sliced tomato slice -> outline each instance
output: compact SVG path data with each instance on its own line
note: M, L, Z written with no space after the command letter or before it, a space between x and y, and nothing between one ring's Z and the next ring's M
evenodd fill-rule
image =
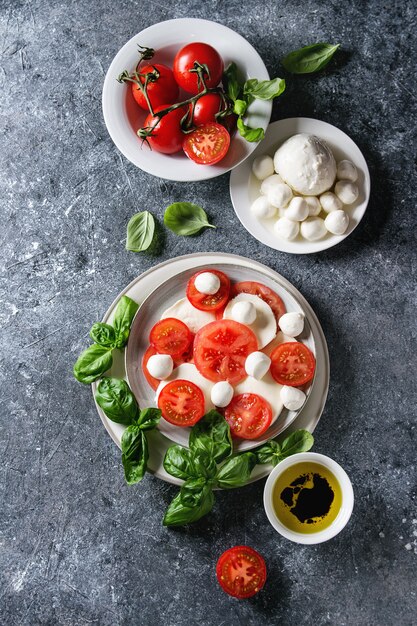
M151 330L149 338L151 344L159 354L170 354L173 358L185 353L189 346L192 340L192 335L186 324L175 318L165 318L156 323Z
M147 364L150 357L158 353L153 347L154 346L149 346L145 352L142 361L142 370L145 377L149 385L155 390L158 388L160 381L152 376L149 372L147 368Z
M255 439L264 433L270 425L272 420L272 412L270 404L263 398L257 394L249 393L244 393L233 397L230 403L225 410L225 418L229 425L233 437L245 439Z
M299 342L288 342L278 345L270 355L271 361L270 371L276 382L283 385L298 387L310 382L314 377L316 361L312 351L304 344Z
M257 340L252 330L243 324L228 319L215 321L206 325L197 332L194 342L194 362L199 372L208 379L214 382L226 380L231 384L236 384L247 377L245 369L245 360L250 353L257 350Z
M232 297L234 297L240 293L246 293L258 296L270 306L278 322L280 317L287 311L284 303L278 294L268 287L260 283L253 281L245 281L234 284L232 288Z
M186 293L187 298L194 307L200 310L213 312L225 307L229 297L230 291L230 281L226 274L217 270L207 269L198 272L191 277L187 284ZM220 289L214 294L204 294L198 291L195 286L195 281L197 276L207 272L209 272L218 276L220 280Z
M184 151L188 158L199 164L212 165L224 158L230 146L230 135L224 126L214 122L211 122L198 127L193 131L186 135L182 146Z
M231 596L241 599L252 597L261 590L266 581L266 565L262 556L255 550L247 546L235 546L225 551L217 561L216 570L217 579L222 589Z
M171 382L164 386L159 395L158 400L158 405L165 420L172 424L182 427L192 426L202 418L205 412L205 403L203 393L199 387L190 381L180 379Z

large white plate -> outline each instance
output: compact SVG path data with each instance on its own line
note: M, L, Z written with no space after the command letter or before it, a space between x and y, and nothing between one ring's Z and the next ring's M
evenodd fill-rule
M269 75L261 58L254 48L241 36L232 30L220 24L202 19L185 18L165 21L146 28L129 40L117 54L110 66L104 81L102 98L104 120L111 138L120 151L133 163L142 170L159 177L177 181L196 181L216 177L230 170L249 156L256 147L257 143L249 143L237 133L232 139L228 154L219 164L211 166L196 165L181 152L173 155L166 155L152 151L145 145L141 146L141 142L135 132L143 125L146 115L136 104L128 86L119 84L116 79L124 70L133 71L138 63L138 44L155 49L156 53L151 62L166 64L171 67L175 55L182 46L194 41L201 41L211 45L220 53L226 68L232 60L236 63L244 79L253 78L268 80ZM248 122L249 126L267 128L272 110L272 103L255 99L248 110Z
M327 249L339 243L352 233L363 217L369 200L370 192L370 177L368 168L364 157L357 145L344 132L332 125L322 121L308 118L290 118L271 123L267 130L265 138L258 146L249 159L234 169L231 174L230 181L230 193L235 212L242 224L253 237L274 249L295 254L303 254L314 253ZM294 241L288 241L281 239L274 234L273 227L274 219L261 220L254 216L250 209L251 204L260 194L260 183L252 173L252 163L257 156L268 154L272 157L277 148L287 139L296 133L306 133L313 134L324 140L332 150L337 161L347 159L353 162L358 170L358 178L359 196L356 202L345 209L350 219L347 231L343 235L338 236L328 233L322 240L310 242L298 236Z
M326 340L317 318L308 303L292 284L280 275L264 265L246 258L235 255L219 253L197 253L171 259L150 269L132 281L116 298L104 316L102 321L111 323L117 303L122 295L127 295L140 304L163 282L179 273L214 264L222 264L257 270L276 283L280 284L297 302L304 312L313 336L316 353L317 368L313 387L306 403L297 417L285 431L289 433L299 428L304 428L312 432L318 423L324 407L328 391L330 367ZM179 485L183 482L171 476L163 469L163 461L166 451L173 442L156 429L148 433L150 453L148 469L160 479ZM96 403L96 408L105 427L115 443L119 446L124 427L108 419ZM108 374L115 377L126 378L124 354L115 350L113 366ZM248 484L268 475L273 467L269 465L256 465ZM98 384L93 382L92 389L94 395Z

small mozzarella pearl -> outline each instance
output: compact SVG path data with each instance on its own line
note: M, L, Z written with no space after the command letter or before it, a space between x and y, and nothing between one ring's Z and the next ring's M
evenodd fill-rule
M320 202L323 209L327 213L341 209L343 205L339 198L333 193L329 191L330 192L326 192L320 196Z
M318 217L308 217L305 221L301 222L301 235L306 239L310 241L315 241L320 239L327 234L327 230L324 224L324 220Z
M349 218L346 212L342 210L338 210L330 213L325 219L325 225L328 231L336 235L340 235L344 234L348 227L349 223Z
M268 177L274 174L274 169L273 160L270 156L266 155L262 155L254 159L252 166L252 171L257 179L263 181Z
M220 287L220 280L218 276L210 272L204 272L196 276L194 283L195 287L200 293L210 295L217 293Z
M267 355L262 352L255 351L247 356L245 363L245 369L247 374L258 380L261 380L269 370L271 362L271 359Z
M232 312L232 318L240 323L248 325L252 324L255 320L257 315L256 308L252 302L244 301L238 301L233 305Z
M260 190L261 194L266 195L267 195L269 191L278 185L282 184L283 182L282 178L277 174L274 174L264 179L261 185Z
M299 223L290 220L284 217L278 219L274 226L274 230L277 236L283 239L288 240L292 240L296 238L298 234L299 230Z
M172 374L174 364L171 355L155 354L150 357L146 365L147 369L151 376L157 379L162 380L167 378Z
M266 196L261 195L253 202L251 206L251 210L254 215L259 218L268 218L273 217L276 213L276 207L273 207L269 202Z
M348 160L341 160L337 165L337 172L336 176L338 180L347 180L355 183L358 177L358 173L356 168L354 164Z
M295 337L299 335L303 332L304 326L304 314L296 312L285 313L285 314L281 316L278 322L280 328L283 333L291 337Z
M211 390L211 400L214 405L218 407L225 407L231 402L233 395L234 391L232 386L226 381L222 381L214 384Z
M358 198L359 192L358 188L356 183L344 180L341 180L336 183L335 188L335 193L343 204L352 204Z
M282 208L287 206L293 196L292 191L290 187L284 183L275 186L270 189L267 194L267 198L272 205L278 208Z
M317 197L313 196L305 196L304 199L308 206L309 210L309 215L312 216L317 216L320 214L321 210L321 206L319 201Z
M292 411L295 411L301 408L305 401L306 397L305 393L299 389L293 387L287 386L283 386L280 392L280 397L283 404L286 408Z
M309 213L309 207L307 203L303 197L296 196L292 198L286 210L285 215L288 219L295 221L302 221L308 217Z

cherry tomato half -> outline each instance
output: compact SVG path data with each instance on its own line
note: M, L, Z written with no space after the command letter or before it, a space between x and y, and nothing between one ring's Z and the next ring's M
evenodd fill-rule
M284 303L280 297L270 288L260 283L253 281L245 281L234 284L232 288L232 297L234 297L240 293L246 293L258 296L270 306L278 322L279 318L287 311Z
M224 158L230 146L230 135L223 125L212 122L196 128L195 130L185 135L183 142L183 149L186 155L192 160L198 164L212 165L218 162Z
M225 410L225 418L230 427L232 436L244 439L255 439L264 433L270 426L272 419L272 412L271 407L267 401L259 395L251 393L244 393L233 397L230 403Z
M266 581L266 565L262 556L255 550L247 546L236 546L229 549L222 554L218 560L216 567L216 573L217 579L221 587L225 592L234 597L240 599L248 598L253 596L261 590Z
M199 387L190 381L184 380L174 380L163 387L158 398L158 406L165 420L172 424L182 427L192 426L202 418L205 412L205 403L203 393Z
M217 87L222 77L224 67L223 60L215 49L206 43L194 42L187 45L180 50L175 57L173 67L174 77L179 86L183 88L187 93L196 94L204 87L198 83L198 74L189 70L194 70L194 63L197 62L201 65L207 66L208 72L204 77L207 88Z
M189 347L192 340L192 334L186 325L176 318L165 318L156 323L151 330L149 338L151 344L156 351L161 354L168 354L175 358L185 353Z
M142 75L139 78L143 85L145 82L145 74L153 73L156 69L160 76L153 82L149 81L147 85L147 93L153 109L164 104L166 101L175 102L178 96L179 90L178 85L175 80L172 70L168 67L162 64L157 64L153 65L148 65L137 68L137 72ZM142 109L148 111L148 105L144 96L141 90L137 84L132 83L132 93L135 100Z
M220 271L219 270L208 270L203 270L193 275L187 283L186 294L187 298L194 307L203 311L211 311L213 312L224 307L228 301L230 289L230 281L226 274ZM195 281L198 275L199 275L208 271L216 275L217 275L220 280L220 289L214 294L204 294L198 291L195 286Z
M279 345L274 349L270 356L271 360L270 372L276 382L282 385L297 387L309 382L313 379L315 370L315 358L313 354L307 346L299 342L287 342Z
M185 108L181 107L163 116L161 119L156 115L149 114L146 119L143 128L151 128L153 133L145 139L153 150L167 154L172 154L181 150L184 137L180 124L181 120L185 113ZM171 106L168 103L158 107L154 111L155 113Z

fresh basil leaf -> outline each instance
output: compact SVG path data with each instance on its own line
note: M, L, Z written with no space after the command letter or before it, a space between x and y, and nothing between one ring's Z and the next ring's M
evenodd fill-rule
M107 348L111 348L115 347L116 336L114 329L111 325L99 322L92 325L90 332L90 336L93 341L98 344L102 346Z
M237 127L241 136L250 142L256 142L260 141L264 138L265 134L263 128L258 128L254 129L244 124L243 120L240 117L237 121Z
M233 112L238 115L243 116L246 112L248 105L249 104L245 101L239 99L234 102Z
M285 458L294 454L307 451L311 449L314 443L314 438L312 434L306 430L300 429L290 434L287 438L282 441L280 455L281 453L281 458Z
M165 455L163 463L164 469L171 475L184 480L192 477L196 477L196 472L193 461L193 456L190 450L179 445L174 445L169 447Z
M287 71L297 74L302 74L318 72L327 65L340 45L341 44L333 45L326 43L315 43L291 52L282 60L282 64Z
M125 346L129 337L130 329L133 319L139 307L137 303L127 296L123 295L117 306L113 323L116 335L116 347L121 348Z
M215 477L217 472L217 465L214 459L206 451L202 450L195 450L193 454L193 464L196 472L196 476L200 476L209 479Z
M147 211L142 211L132 216L127 225L127 232L126 249L135 252L139 252L147 250L151 246L155 231L155 221L153 215Z
M73 373L76 379L80 382L86 384L90 384L102 376L111 366L113 361L111 349L101 346L97 344L93 344L81 353L74 366Z
M214 495L211 486L204 481L201 477L200 479L188 479L181 488L180 493L173 499L166 512L163 521L163 526L179 526L194 522L210 512L214 504Z
M206 227L213 228L217 228L208 222L207 214L202 208L189 202L176 202L167 207L164 214L164 224L177 235L189 236L199 233L201 229Z
M264 445L260 448L256 450L257 460L257 464L264 464L271 463L274 465L276 464L275 459L280 456L281 447L279 443L273 440L270 440Z
M141 411L139 416L136 422L138 426L139 426L141 430L149 430L154 429L157 425L161 417L161 409L150 407L152 408L147 408Z
M244 95L247 96L262 100L271 100L279 96L284 92L286 84L284 79L274 78L276 79L259 81L256 79L251 79L246 81L244 87Z
M125 429L121 438L122 458L126 482L131 485L141 481L145 474L147 466L148 456L149 458L147 441L145 433L135 424L132 424Z
M220 468L217 475L217 483L219 487L226 489L243 486L247 481L256 464L256 455L251 452L246 452L234 456L227 460Z
M232 454L232 441L230 433L230 427L222 415L215 410L211 410L196 424L192 427L189 438L189 446L192 451L203 450L217 463L219 463Z
M235 63L231 62L224 72L222 80L223 85L226 93L233 102L237 100L240 94L241 90L241 86L238 79L237 67Z
M135 422L139 412L139 408L135 397L131 391L127 383L123 380L115 378L105 377L99 382L95 398L97 403L102 409L108 418L117 423L129 425Z

